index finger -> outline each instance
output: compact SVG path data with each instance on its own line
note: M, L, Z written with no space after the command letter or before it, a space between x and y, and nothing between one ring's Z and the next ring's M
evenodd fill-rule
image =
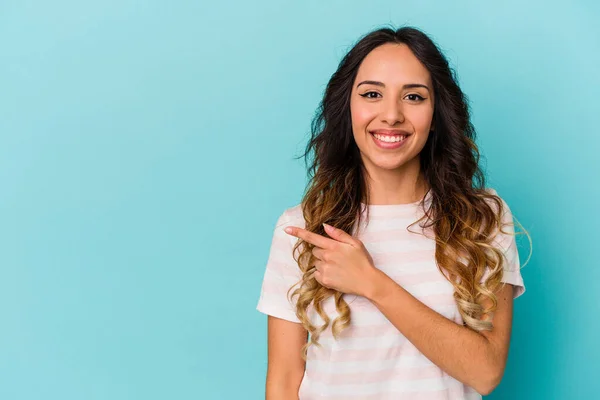
M334 240L298 227L288 227L285 229L286 233L287 233L300 238L318 247L326 249L330 249L337 242Z

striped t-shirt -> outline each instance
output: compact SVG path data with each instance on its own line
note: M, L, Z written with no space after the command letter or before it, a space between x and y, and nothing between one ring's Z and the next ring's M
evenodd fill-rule
M332 337L330 325L319 337L322 347L311 345L308 350L308 359L299 391L299 400L325 399L330 400L389 400L393 399L436 400L482 399L481 395L472 388L453 378L427 358L368 300L361 296L345 294L345 299L351 309L351 325L343 331L337 341ZM357 236L365 245L376 266L423 303L447 318L461 325L463 321L453 298L454 287L440 274L435 261L435 244L429 227L425 235L409 232L406 228L424 214L418 203L395 205L369 205L369 222L364 221ZM292 256L293 245L299 239L284 232L286 226L306 227L300 205L284 210L278 220L274 232L257 308L261 313L299 323L293 304L286 297L286 291L301 278L301 273ZM506 256L503 281L514 285L514 299L526 291L520 271L519 257L514 236L498 233L495 242ZM324 310L332 320L338 315L331 297L324 302ZM503 222L513 224L512 213L503 199L504 207ZM320 327L323 322L311 306L308 311L313 323ZM423 232L418 223L410 227L411 232ZM514 232L514 225L503 228L505 232ZM430 193L425 199L427 207L431 198ZM497 195L493 188L488 190Z

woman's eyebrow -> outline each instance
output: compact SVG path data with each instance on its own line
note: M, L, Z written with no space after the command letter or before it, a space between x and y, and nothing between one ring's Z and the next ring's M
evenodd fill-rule
M428 86L423 84L417 83L409 83L411 84L406 84L401 87L404 89L422 87L428 90L429 91L430 90ZM360 85L365 84L369 84L377 86L384 87L385 89L385 84L381 82L377 81L367 80L362 82L361 82L357 85L357 89Z

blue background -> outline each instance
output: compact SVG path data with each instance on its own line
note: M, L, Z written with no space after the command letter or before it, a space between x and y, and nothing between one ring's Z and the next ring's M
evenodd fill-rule
M490 399L554 399L591 398L598 393L600 274L597 261L599 177L598 140L600 45L598 2L370 1L224 2L182 1L0 1L0 398L4 400L139 399L263 399L266 364L266 317L255 310L275 222L284 208L299 204L306 180L302 160L293 160L305 147L311 117L340 58L361 35L385 24L418 26L430 34L447 54L470 101L489 180L533 238L533 257L522 271L528 291L516 301L512 343L505 377ZM522 262L530 255L525 236L519 238Z

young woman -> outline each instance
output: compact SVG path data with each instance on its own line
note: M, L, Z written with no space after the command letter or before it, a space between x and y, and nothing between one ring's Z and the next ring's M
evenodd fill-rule
M515 239L512 211L494 189L486 188L465 95L460 89L444 55L427 35L415 28L405 27L395 30L386 27L367 34L349 51L328 83L320 109L312 125L312 137L304 155L313 154L308 188L301 204L283 211L276 225L257 310L268 315L268 364L266 384L266 400L357 399L479 399L499 385L505 366L510 342L513 300L525 291Z

